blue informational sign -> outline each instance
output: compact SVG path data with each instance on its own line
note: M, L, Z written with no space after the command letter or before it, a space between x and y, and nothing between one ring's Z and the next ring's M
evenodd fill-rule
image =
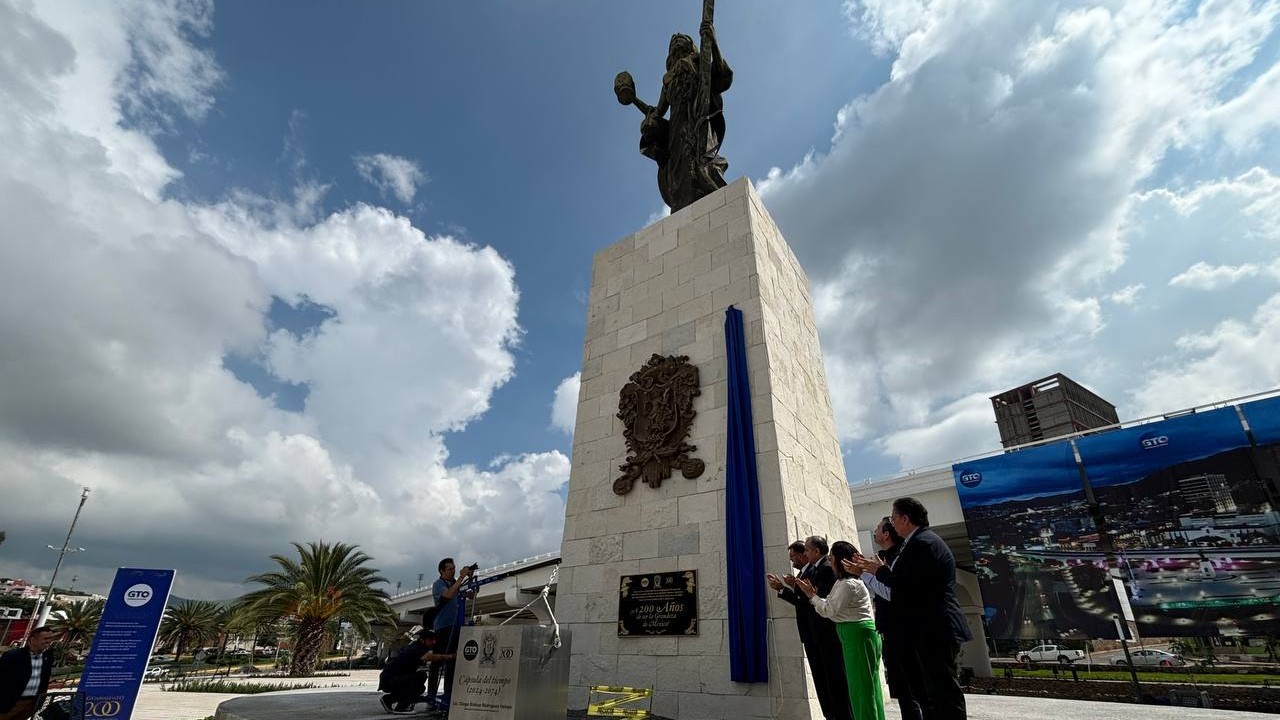
M1263 445L1280 442L1280 396L1242 404L1240 407L1248 422L1254 438L1259 445Z
M130 720L136 700L166 606L175 573L171 570L119 568L106 602L84 669L73 706L73 717L79 719Z

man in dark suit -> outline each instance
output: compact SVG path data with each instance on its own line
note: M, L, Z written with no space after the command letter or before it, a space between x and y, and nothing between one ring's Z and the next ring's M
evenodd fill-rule
M876 628L883 638L882 660L891 696L897 701L903 720L923 720L919 703L912 697L909 686L904 682L904 670L898 656L901 652L897 636L901 629L902 621L895 617L891 600L892 592L872 574L863 572L860 577L873 595ZM901 550L903 539L894 529L890 517L886 516L876 526L873 532L873 543L880 549L878 556L883 563L892 564ZM856 573L856 564L845 560L845 570Z
M904 538L898 557L886 564L878 558L856 557L854 563L859 570L870 573L891 592L891 610L898 631L891 636L908 691L920 704L924 720L963 720L967 717L965 698L957 677L957 659L960 647L971 635L956 598L954 556L941 537L929 529L928 512L918 500L908 497L894 500L890 521L896 532Z
M0 657L0 720L29 720L40 705L47 690L53 663L51 654L45 652L55 639L55 633L47 628L41 627L32 631L24 647L11 650Z
M785 585L781 577L773 573L768 573L766 579L771 588L777 593L778 597L799 608L800 601L804 599L802 595L793 591ZM795 575L803 575L803 571L808 567L805 551L804 541L797 541L788 546L788 557L792 567L796 571ZM806 613L797 610L795 614L798 635L802 645L807 646L809 635Z
M852 720L841 644L834 623L818 615L807 596L794 590L795 577L788 576L781 579L786 586L779 591L779 597L795 605L798 625L824 717L828 720ZM835 575L827 557L828 546L824 537L812 536L804 541L804 559L808 562L799 577L812 583L819 596L825 598L835 584Z

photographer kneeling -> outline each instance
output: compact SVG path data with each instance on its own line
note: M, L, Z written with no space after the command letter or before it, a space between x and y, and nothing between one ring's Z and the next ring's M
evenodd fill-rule
M379 699L386 712L409 715L426 688L426 673L418 669L422 664L453 660L454 655L435 652L436 636L432 630L424 628L417 633L415 641L403 649L394 657L389 660L380 674L378 689L386 693Z

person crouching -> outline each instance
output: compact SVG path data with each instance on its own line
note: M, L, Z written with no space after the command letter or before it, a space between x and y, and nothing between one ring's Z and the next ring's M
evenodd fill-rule
M424 628L417 633L415 641L401 650L397 655L388 660L380 674L378 689L386 694L379 699L386 712L397 714L409 714L426 689L427 671L419 669L423 664L439 661L453 661L454 655L435 652L436 636L432 630Z

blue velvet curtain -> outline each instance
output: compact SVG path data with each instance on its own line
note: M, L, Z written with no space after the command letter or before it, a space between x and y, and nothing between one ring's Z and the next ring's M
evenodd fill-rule
M757 473L746 344L742 312L731 306L726 311L725 330L728 371L728 393L726 473L727 594L731 679L737 682L768 682L765 576L760 499Z

